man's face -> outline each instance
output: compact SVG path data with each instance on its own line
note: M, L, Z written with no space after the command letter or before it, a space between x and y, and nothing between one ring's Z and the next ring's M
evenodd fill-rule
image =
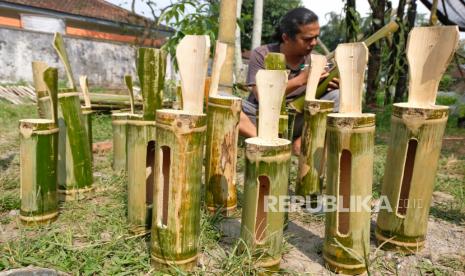
M299 32L294 39L291 38L285 34L283 36L284 43L288 43L290 47L288 48L293 49L295 55L300 55L305 56L310 54L312 50L317 44L317 39L320 33L320 27L318 22L315 22L299 26Z

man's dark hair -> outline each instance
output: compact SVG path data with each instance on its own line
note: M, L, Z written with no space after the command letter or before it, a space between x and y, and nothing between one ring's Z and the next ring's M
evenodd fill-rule
M313 23L318 21L318 16L312 11L306 8L302 7L298 7L289 11L288 13L284 15L280 21L279 25L276 28L274 36L273 34L273 39L278 42L283 42L282 34L287 34L290 38L294 39L299 32L299 26L308 24Z

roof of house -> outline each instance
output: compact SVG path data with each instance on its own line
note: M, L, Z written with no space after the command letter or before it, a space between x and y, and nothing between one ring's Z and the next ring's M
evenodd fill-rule
M145 17L133 13L128 10L112 4L103 0L58 0L2 0L4 2L8 2L14 4L24 5L32 7L50 10L75 15L88 17L129 24L142 26L153 23L153 21Z

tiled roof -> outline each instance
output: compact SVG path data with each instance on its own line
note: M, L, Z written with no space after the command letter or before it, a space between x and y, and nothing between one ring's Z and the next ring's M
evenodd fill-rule
M69 14L94 18L112 21L143 26L147 23L152 23L151 20L142 16L134 14L128 10L112 4L103 0L1 0L1 1L10 3L23 5L38 8L61 12Z

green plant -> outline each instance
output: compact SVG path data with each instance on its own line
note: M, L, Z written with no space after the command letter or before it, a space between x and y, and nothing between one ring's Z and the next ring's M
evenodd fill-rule
M457 98L454 96L449 96L445 95L443 96L441 95L436 98L436 104L439 105L444 105L448 106L453 105L457 102Z

